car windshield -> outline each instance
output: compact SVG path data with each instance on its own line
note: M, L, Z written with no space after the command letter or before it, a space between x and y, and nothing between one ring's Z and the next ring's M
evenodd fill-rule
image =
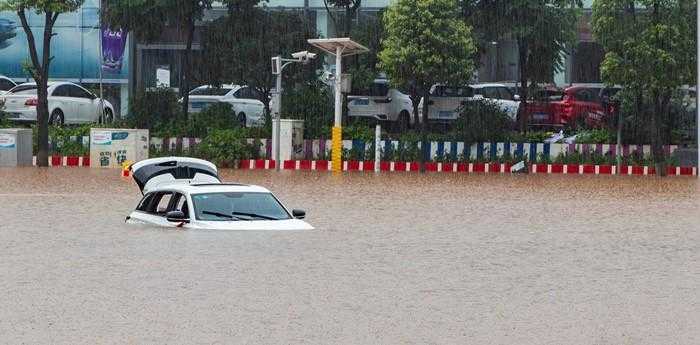
M224 96L229 93L232 89L230 88L221 88L205 87L201 87L195 89L190 92L190 95L213 96Z
M221 192L219 193L211 193L193 194L192 199L197 220L208 221L254 220L275 220L290 219L290 216L273 195L269 193L247 192Z
M35 85L19 85L10 90L9 92L13 94L22 95L36 95L37 93L37 86Z

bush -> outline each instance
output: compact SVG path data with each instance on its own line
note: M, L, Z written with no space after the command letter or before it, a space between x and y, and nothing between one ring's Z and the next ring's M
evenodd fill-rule
M169 88L157 88L157 89L146 91L140 91L132 98L130 109L129 123L130 127L146 129L151 130L156 127L174 121L183 116L177 116L180 112L180 107L177 96L173 90Z
M296 88L285 90L283 96L282 110L283 118L300 119L304 120L304 136L308 139L315 139L319 138L328 132L326 128L333 123L334 111L332 94L327 86L320 81L315 80Z
M512 120L496 103L485 100L475 100L466 102L461 112L460 116L455 123L453 135L456 139L466 143L477 142L487 142L502 141L506 137L513 125Z
M233 166L236 161L246 159L255 159L259 156L260 145L257 141L253 144L247 143L247 132L239 127L235 129L214 130L207 135L197 147L197 154L198 156L211 161L218 165L229 166Z

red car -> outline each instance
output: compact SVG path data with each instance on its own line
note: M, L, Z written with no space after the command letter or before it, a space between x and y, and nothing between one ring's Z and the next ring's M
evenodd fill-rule
M527 117L529 125L537 127L570 127L575 128L583 125L593 128L599 128L605 125L609 109L604 106L604 101L620 90L616 88L605 88L601 86L584 86L578 85L566 88L564 91L546 90L539 91L523 110L523 114Z

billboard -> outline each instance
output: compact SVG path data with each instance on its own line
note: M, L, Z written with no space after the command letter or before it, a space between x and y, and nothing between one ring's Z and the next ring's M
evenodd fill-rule
M99 79L100 69L104 64L103 77L106 82L124 83L128 82L128 61L127 36L125 32L115 32L101 29L99 18L99 0L87 0L81 8L74 12L60 14L55 25L51 48L54 59L51 63L50 73L51 79L66 79L88 81L94 81ZM29 77L24 68L30 61L27 39L19 19L16 13L5 11L0 13L0 75L18 79ZM43 35L43 17L28 10L28 23L36 39L39 52L41 55L41 42ZM100 35L106 36L105 40L107 51L105 55L105 61L101 61L100 46Z

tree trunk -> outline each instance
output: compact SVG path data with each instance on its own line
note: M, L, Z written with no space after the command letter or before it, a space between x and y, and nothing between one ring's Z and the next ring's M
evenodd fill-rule
M186 48L184 53L182 69L182 79L180 87L180 93L183 99L182 106L182 116L186 119L188 118L189 96L190 86L191 62L190 64L192 49L193 39L195 28L195 23L194 19L191 15L187 22L186 43Z
M528 57L528 44L523 38L518 41L519 70L520 78L520 95L521 101L519 119L518 117L519 128L521 132L525 133L527 130L528 115L526 111L529 91L527 63Z
M664 111L663 106L663 102L657 93L654 93L653 103L654 102L653 114L651 114L650 132L652 156L657 176L666 176L666 160L663 148L663 140L661 135L662 131L661 127L662 121L661 121Z

